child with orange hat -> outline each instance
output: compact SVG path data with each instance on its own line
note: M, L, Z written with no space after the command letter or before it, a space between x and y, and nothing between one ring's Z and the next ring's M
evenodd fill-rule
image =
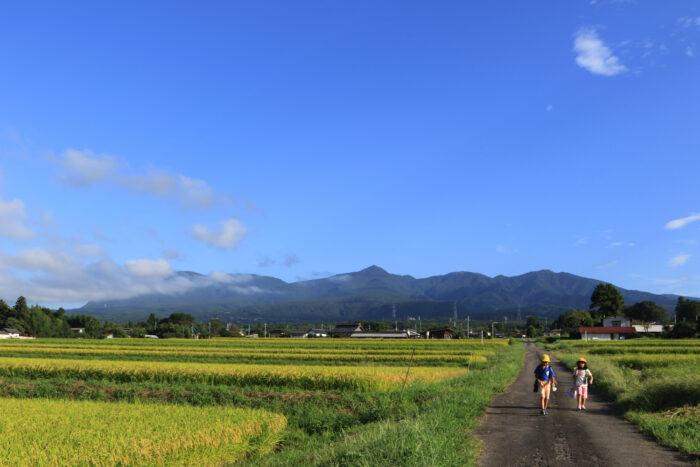
M588 394L588 384L593 384L593 376L591 372L588 368L586 358L582 357L577 362L577 366L574 370L574 384L578 398L578 410L586 410L585 404Z

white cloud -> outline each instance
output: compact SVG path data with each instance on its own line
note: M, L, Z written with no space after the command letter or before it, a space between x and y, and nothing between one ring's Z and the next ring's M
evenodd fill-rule
M636 245L634 242L630 242L618 241L617 242L613 242L608 245L608 248L614 248L624 246L630 247L634 247Z
M173 274L173 270L169 263L164 259L153 260L147 259L138 259L134 260L130 260L126 261L125 265L127 272L133 276L142 277L154 276L159 277L168 276Z
M9 267L27 271L56 273L60 274L69 273L78 268L75 261L69 256L64 253L56 251L50 251L39 247L22 250L12 255L0 255L0 265L3 267Z
M665 229L669 230L673 230L680 229L684 227L693 222L700 220L700 213L691 213L691 215L683 218L675 219L670 221L665 225Z
M330 282L345 283L352 281L352 276L347 274L343 274L341 275L336 275L328 278L327 280L332 281Z
M686 46L685 52L686 56L690 57L694 57L694 52L692 47L690 46Z
M207 226L200 224L193 225L191 233L192 237L214 247L225 250L230 249L235 249L237 246L250 231L237 219L232 218L222 222L216 230L210 230Z
M205 181L191 178L182 175L178 175L178 198L182 205L186 207L194 207L209 208L215 203L215 192Z
M689 28L693 26L700 26L700 16L696 17L682 17L677 20L678 24L685 28Z
M576 59L576 63L581 67L586 69L592 73L607 76L613 76L628 70L625 66L619 62L618 57L614 56L610 50L598 37L595 29L589 28L583 28L577 32L574 43L574 50L577 54Z
M220 283L230 283L234 282L234 277L224 272L218 271L213 271L207 276L215 282Z
M691 255L689 254L680 254L673 257L668 261L668 265L672 267L675 267L680 266L684 264L690 259Z
M286 267L291 267L300 262L301 262L301 260L297 255L293 254L290 254L285 257L284 262L284 263Z
M112 183L130 192L149 194L153 196L170 200L185 208L195 208L210 209L217 203L226 204L235 204L235 199L229 195L216 192L206 181L166 171L154 169L143 172L127 172L124 167L120 165L114 157L107 155L95 155L89 150L78 151L73 149L68 149L59 157L54 159L60 167L59 178L70 185L77 186L92 186L99 182Z
M163 256L168 259L174 260L180 258L180 255L177 249L173 248L167 248L163 250Z
M144 174L136 174L121 176L120 181L123 186L133 191L149 193L161 197L172 195L177 189L177 178L170 174L162 172L148 172Z
M68 149L63 153L58 162L63 169L60 175L63 180L71 185L82 186L89 186L103 180L109 179L114 176L119 167L115 158L107 155L95 155L89 150L80 151L72 149Z
M546 106L546 109L548 112L552 110L553 108L554 107L550 104Z
M608 263L598 266L598 269L606 269L616 265L617 263L618 265L618 260L615 260Z
M150 194L157 197L172 199L185 208L211 208L218 201L228 201L229 197L218 195L213 188L204 181L177 174L172 174L160 171L153 171L142 174L133 174L121 176L118 181L124 188L137 192Z
M35 236L35 232L25 225L26 215L24 204L21 200L15 199L9 201L5 201L0 197L0 235L10 238L23 239L31 238Z
M80 256L101 256L104 252L98 245L94 244L80 244L73 247L72 250L73 253Z

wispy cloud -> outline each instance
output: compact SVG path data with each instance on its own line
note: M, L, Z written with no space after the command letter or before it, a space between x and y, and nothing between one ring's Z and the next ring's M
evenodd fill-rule
M0 236L16 239L27 239L35 237L35 232L26 225L27 216L25 210L24 204L20 199L15 199L6 201L0 198Z
M695 26L696 26L700 27L700 16L694 17L686 16L684 17L678 18L677 23L681 26L685 28L689 28Z
M61 168L58 174L59 178L68 184L78 186L90 186L95 184L100 181L107 180L115 176L119 168L119 164L115 158L107 155L95 155L89 150L79 151L72 149L68 149L58 158L58 163Z
M206 226L202 224L197 224L192 227L191 233L192 237L214 247L225 250L235 249L243 239L250 232L238 219L232 218L220 223L219 227L215 230L211 230Z
M180 174L154 169L141 172L126 171L126 164L118 162L115 157L103 154L95 155L91 150L82 150L68 149L58 157L52 159L59 167L57 175L62 182L72 186L81 187L87 187L103 183L110 183L131 192L147 194L156 197L170 200L187 209L199 208L208 209L219 203L226 204L232 204L236 202L230 195L219 193L205 181Z
M690 46L686 46L685 51L686 56L690 57L694 57L694 51L692 47Z
M172 260L178 259L180 258L180 254L178 250L174 248L165 248L162 253L165 258Z
M258 261L257 264L258 267L268 267L272 266L276 264L275 260L269 257L264 257L264 258Z
M693 213L687 217L671 220L665 225L665 229L670 230L675 230L683 228L689 224L700 220L700 213Z
M637 245L633 242L616 241L618 242L613 242L608 245L608 248L615 248L624 246L629 247L634 247Z
M688 254L683 253L685 254L680 254L673 257L668 261L668 265L672 267L676 267L680 266L684 264L689 260L691 256L692 255Z
M573 50L577 53L576 62L580 67L586 69L592 73L607 76L613 76L626 71L627 69L603 42L598 36L596 30L592 28L582 28L576 33Z
M138 259L136 260L130 260L126 261L125 266L128 273L134 276L141 277L155 276L160 277L172 275L174 271L168 262L164 259L150 260L152 259Z
M606 269L615 266L619 261L617 260L615 260L608 263L601 265L596 268L600 269Z
M284 262L285 266L287 267L291 267L301 262L301 259L295 254L290 254L285 257Z

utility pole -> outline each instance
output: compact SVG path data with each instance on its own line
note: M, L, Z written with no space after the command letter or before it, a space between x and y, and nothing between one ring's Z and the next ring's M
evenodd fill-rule
M467 319L467 338L470 338L470 319L468 314Z
M456 329L457 326L457 322L458 316L457 304L456 301L453 301L453 323Z
M481 342L482 345L484 343L483 334L483 328L480 332Z
M267 332L266 329L267 325L265 321L264 326L264 333L263 337L268 337L266 336Z
M211 322L210 320L208 324L209 335L210 339L212 337L211 332Z
M392 304L392 318L395 322L395 330L398 331L397 317L396 312L396 305L394 304Z

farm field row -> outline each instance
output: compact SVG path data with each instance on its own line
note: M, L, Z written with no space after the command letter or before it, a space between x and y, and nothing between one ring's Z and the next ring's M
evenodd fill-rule
M114 439L113 455L107 452L94 456L57 436L52 438L39 428L35 429L47 445L38 444L31 437L17 438L15 445L27 447L6 453L26 465L76 464L113 465L117 463L134 465L199 463L215 465L239 461L259 465L294 465L339 464L379 443L389 465L413 465L417 459L406 458L396 441L418 436L425 445L455 444L455 451L443 464L461 464L474 457L478 447L463 431L485 410L493 393L501 390L513 379L522 362L522 346L500 341L485 342L411 342L332 340L308 343L295 340L231 339L209 341L83 340L38 339L30 341L0 342L0 390L5 397L2 405L18 413L45 413L50 425L61 431L73 423L84 428L85 439L75 441L86 448L100 438ZM242 432L213 432L195 439L177 433L199 432L187 419L212 419L215 431L219 418L192 409L226 410L232 424L223 424ZM153 415L152 429L169 429L170 437L150 437L139 428L140 418L134 418L134 429L124 427L131 409ZM82 425L68 417L53 419L61 410L95 415ZM149 448L140 453L124 453L120 445L137 445L147 441ZM241 413L258 412L250 426ZM460 420L441 420L446 410ZM28 454L40 449L46 454L35 459ZM125 414L123 419L111 416L113 410ZM418 431L399 428L408 422ZM197 358L212 358L216 360L199 362ZM131 430L138 441L131 439L127 436ZM14 427L1 425L3 432ZM345 440L353 439L352 448Z
M241 459L247 455L264 454L276 446L287 419L282 415L260 410L225 407L211 407L171 406L164 410L162 406L153 404L116 402L64 401L37 399L16 399L9 402L4 400L0 429L3 434L3 441L0 445L0 455L4 460L13 459L13 465L42 466L72 465L172 465L217 464Z
M700 420L697 416L700 410L700 340L683 340L677 341L644 339L612 342L593 342L571 341L545 346L556 353L564 363L573 367L577 359L582 356L586 357L596 382L595 387L616 403L629 419L638 424L642 430L650 434L662 443L690 454L700 452Z
M381 390L399 386L405 379L409 382L431 382L464 374L468 370L461 368L439 367L413 367L409 373L401 367L365 366L322 366L188 363L178 362L86 360L25 358L0 357L0 376L34 378L62 377L83 380L107 380L117 382L198 383L210 385L244 386L249 385L288 386L306 389L325 389Z
M62 346L55 344L35 345L32 340L26 342L6 344L0 341L0 357L79 358L114 360L143 360L224 363L243 363L252 362L281 364L287 362L297 363L301 362L317 364L338 364L349 365L357 363L365 364L372 363L390 365L405 365L411 362L416 365L433 365L438 364L458 366L466 366L476 362L485 362L488 355L493 355L493 351L469 346L447 349L443 352L433 349L392 349L388 348L378 349L355 348L349 343L344 349L306 348L235 348L205 347L201 348L185 347L136 347L125 345L103 346L85 343Z
M315 338L294 339L290 338L219 338L199 340L185 339L102 339L96 340L82 339L41 338L29 341L32 345L89 346L109 347L114 346L176 348L193 348L197 349L214 348L232 349L237 348L252 348L273 349L282 348L301 349L308 348L345 349L349 348L358 349L370 349L409 350L417 349L443 351L458 350L470 347L483 348L484 346L491 348L508 345L508 339L485 340L483 344L479 339L453 340L395 339ZM23 345L28 341L16 340L0 341L1 345Z

